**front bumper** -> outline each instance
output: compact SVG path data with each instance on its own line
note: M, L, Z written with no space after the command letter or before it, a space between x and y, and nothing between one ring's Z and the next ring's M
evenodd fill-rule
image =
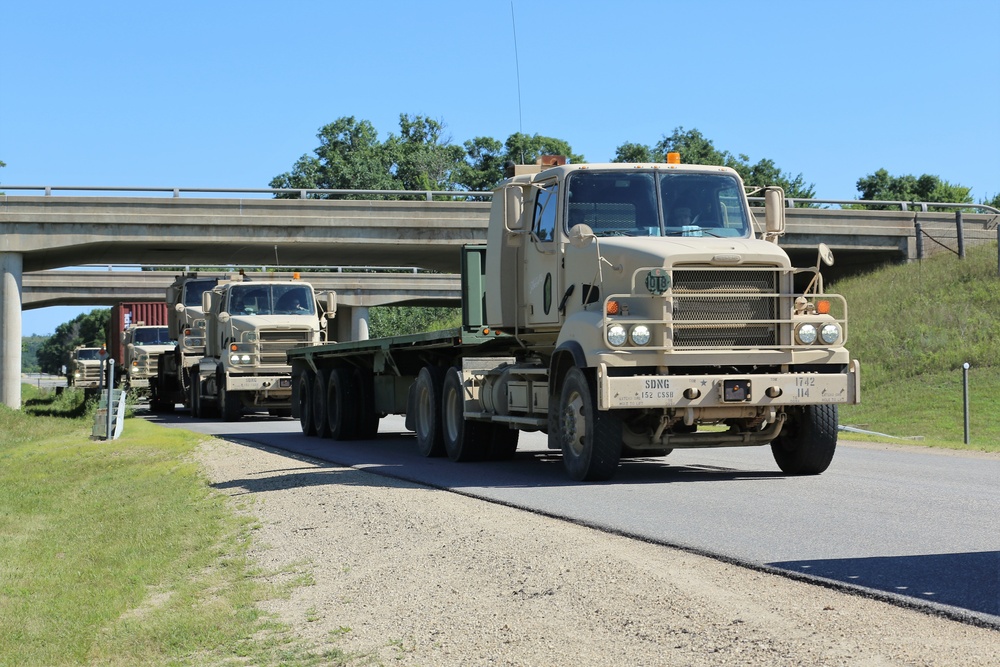
M819 373L676 375L651 375L620 377L608 376L606 364L600 364L598 375L598 409L603 410L638 408L707 409L737 407L761 407L824 404L857 404L860 400L860 368L858 360L852 360L846 373L823 374Z

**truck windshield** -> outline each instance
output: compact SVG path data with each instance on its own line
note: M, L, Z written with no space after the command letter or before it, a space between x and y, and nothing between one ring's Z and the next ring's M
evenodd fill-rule
M87 349L81 349L77 350L77 359L83 361L96 361L100 359L99 354L99 348L89 348Z
M171 340L168 327L142 327L135 330L132 340L134 344L139 346L152 345L165 345L172 344L176 341Z
M230 292L229 312L234 315L315 315L315 306L310 288L304 285L258 285L250 284L233 286Z
M184 305L188 307L195 307L200 309L202 304L202 296L204 292L209 291L217 285L217 279L205 279L203 280L190 280L184 284Z
M637 170L633 172L615 172L583 171L571 174L568 183L568 227L583 223L589 225L597 236L692 236L745 237L750 235L749 221L739 181L728 174L687 173L658 170Z

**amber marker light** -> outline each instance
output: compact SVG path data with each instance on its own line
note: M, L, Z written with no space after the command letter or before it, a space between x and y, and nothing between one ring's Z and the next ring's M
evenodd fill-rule
M606 311L608 315L617 315L620 311L620 307L618 302L614 300L607 301L607 306Z
M830 314L831 305L830 301L826 300L819 300L816 305L818 314Z
M230 345L230 350L235 352L238 349L237 344L234 343Z

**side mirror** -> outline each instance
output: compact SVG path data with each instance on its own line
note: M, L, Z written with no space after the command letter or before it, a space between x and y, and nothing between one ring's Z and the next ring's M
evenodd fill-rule
M524 209L525 191L521 186L515 185L510 185L505 187L503 191L504 203L504 223L508 231L517 232L524 230Z
M784 233L785 227L784 192L780 187L770 186L765 189L765 229L767 234L776 236Z
M337 295L335 291L330 291L326 293L325 312L325 318L328 320L332 319L336 316L337 310Z
M211 297L210 292L204 292L202 295L202 309L205 314L209 313L211 309Z
M584 248L597 238L592 229L589 225L581 223L573 226L569 231L569 240L571 245L576 248Z

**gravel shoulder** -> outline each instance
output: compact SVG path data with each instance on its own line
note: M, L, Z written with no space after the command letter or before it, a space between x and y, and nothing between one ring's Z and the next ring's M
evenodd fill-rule
M213 439L200 446L197 457L212 485L230 497L234 507L260 521L250 555L276 583L294 573L308 573L313 584L296 588L289 599L270 600L263 606L314 648L335 647L358 656L357 664L435 665L623 665L862 665L1000 665L1000 633L620 536L443 491L252 445Z

